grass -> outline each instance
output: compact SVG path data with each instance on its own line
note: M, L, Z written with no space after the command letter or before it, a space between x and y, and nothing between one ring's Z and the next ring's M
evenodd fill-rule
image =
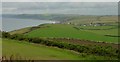
M83 28L84 30L83 31L91 32L94 33L102 35L113 35L118 36L118 27L116 26L80 26L77 28Z
M31 27L27 27L22 29L16 30L9 32L11 34L23 34L27 32L29 32Z
M63 49L56 48L44 46L45 45L40 45L32 44L27 42L23 42L14 40L7 39L3 39L2 42L3 42L2 45L2 53L4 58L6 55L7 60L9 57L12 57L13 60L19 60L23 59L22 60L26 59L33 60L99 60L97 59L101 60L110 59L116 59L114 58L107 57L101 56L89 55L81 53L79 55L76 51L76 54L75 52ZM18 58L19 57L21 58Z
M78 30L74 28L74 25L66 24L48 24L46 25L50 27L41 28L34 30L26 34L27 36L32 37L43 37L54 38L52 37L59 38L72 38L84 40L90 40L104 42L118 43L118 37L110 37L99 34L97 34L93 32L86 31L82 30Z
M72 59L70 60L75 59L80 59L80 57L76 54L69 51L56 48L47 47L42 45L35 45L25 42L19 42L15 40L13 40L3 39L3 56L8 56L8 57L12 55L18 55L29 58L30 59L40 59L45 60L43 59L47 60L46 59L50 60L51 58L51 60L54 59Z
M86 31L98 34L103 35L113 35L118 36L119 34L118 33L118 29L113 29L109 30L84 30Z

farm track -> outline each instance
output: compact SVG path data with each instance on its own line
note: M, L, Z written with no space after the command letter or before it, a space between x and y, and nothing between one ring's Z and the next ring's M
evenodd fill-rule
M109 43L101 42L96 42L87 40L83 40L73 39L59 38L53 38L55 39L50 39L50 40L62 42L68 42L74 44L84 45L89 46L93 46L97 45L102 46L110 46L114 48L118 49L118 46L120 46L120 44Z

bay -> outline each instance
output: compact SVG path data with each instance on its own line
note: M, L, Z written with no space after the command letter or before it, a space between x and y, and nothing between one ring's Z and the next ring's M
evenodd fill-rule
M55 23L55 21L46 20L42 20L30 19L24 19L14 18L6 17L2 17L2 31L6 31L7 32L19 29L27 27L37 26L38 25L48 23Z

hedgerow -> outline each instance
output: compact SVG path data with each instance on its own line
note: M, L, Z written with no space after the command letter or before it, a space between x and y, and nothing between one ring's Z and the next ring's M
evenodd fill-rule
M47 46L51 46L60 48L65 49L76 51L80 53L94 54L97 55L104 56L108 56L113 57L113 56L118 58L119 56L119 54L120 50L118 49L113 48L109 46L104 47L106 46L102 47L104 46L91 46L79 45L67 43L54 41L47 40L39 38L29 38L26 36L19 34L10 35L10 34L6 32L2 32L2 37L5 38L13 39L21 41L27 41L33 43L42 44Z

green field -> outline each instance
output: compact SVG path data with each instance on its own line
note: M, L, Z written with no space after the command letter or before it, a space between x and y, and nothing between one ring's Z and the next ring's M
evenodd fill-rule
M104 59L102 60L106 59L110 59L110 57L98 56L92 55L88 55L80 53L80 54L76 52L63 49L56 48L52 47L48 47L43 45L34 44L26 42L24 42L13 40L7 39L3 39L2 42L3 42L2 45L3 49L2 47L3 57L7 56L6 57L8 60L12 55L12 60L16 60L14 59L21 60L28 59L33 60L31 59L38 60L88 60L97 59L101 60ZM111 58L114 59L116 58Z
M10 34L24 34L25 32L29 32L31 27L27 27L22 29L11 31Z
M78 55L69 51L56 48L47 47L42 45L36 45L30 44L26 42L20 42L13 40L3 39L3 56L7 56L8 57L12 55L18 56L16 55L23 57L24 60L24 58L31 59L37 59L35 60L39 59L40 61L40 59L45 60L43 59L47 60L45 59L51 60L49 59L53 60L51 59L57 59L55 60L60 59L72 59L70 60L75 59L73 60L77 59L81 59Z
M84 30L86 31L98 34L103 35L110 35L119 36L118 31L118 29L112 29L110 30Z
M83 44L89 47L90 45L92 46L94 42L94 47L95 45L99 46L103 46L102 45L107 47L107 44L111 45L112 47L116 47L116 45L118 42L119 35L118 34L118 28L119 30L117 16L84 16L72 15L68 16L64 15L65 16L60 15L58 16L56 15L52 15L50 16L46 16L48 17L47 19L44 15L43 17L46 21L46 19L51 20L57 20L61 22L58 24L44 24L37 26L32 27L28 27L21 29L9 32L11 35L15 34L22 34L26 36L24 37L28 37L32 38L34 37L43 39L52 40L59 42L59 41L62 42L62 41L66 43L76 44L83 45ZM85 53L79 53L74 51L63 49L59 49L61 48L47 46L39 44L30 43L26 41L11 40L12 38L10 39L4 39L2 40L3 42L0 42L0 44L2 43L2 47L3 57L7 57L8 60L11 56L13 60L14 59L18 59L21 60L28 59L33 60L31 59L38 60L92 60L96 59L100 60L103 59L101 60L117 59L113 57L100 56L89 54L89 55ZM96 24L100 24L98 23L102 24L106 24L105 25L97 26L94 25ZM22 15L22 17L27 16L29 15ZM36 20L36 18L34 15L31 15L32 18L34 16ZM54 16L56 17L54 18L50 19ZM40 16L38 14L39 17L37 17L39 19ZM84 40L90 40L88 41L84 42L86 41ZM116 44L111 44L113 43L117 43ZM102 44L100 43L98 42L102 42ZM83 25L85 24L86 26ZM9 36L11 37L13 36ZM78 40L79 38L79 42ZM92 51L94 51L93 49ZM115 51L114 49L113 51ZM90 25L91 24L93 25ZM104 43L105 42L107 43ZM88 51L89 53L89 50ZM103 50L102 51L103 53Z
M114 43L118 43L118 36L119 38L118 31L118 16L97 16L87 15L89 16L85 15L87 16L77 15L53 15L55 16L56 16L55 19L52 14L51 16L50 16L49 14L50 18L53 17L53 19L49 19L49 16L48 19L51 20L56 20L56 17L57 17L58 22L59 21L63 21L59 24L48 24L41 26L38 27L44 27L42 28L38 28L33 30L32 31L30 27L14 31L10 32L10 34L24 34L30 37L37 37L52 38L71 38L85 40L89 40L103 42ZM99 24L97 23L103 24L100 26L94 26L95 24ZM88 26L83 26L84 24ZM48 17L44 17L45 19ZM92 24L92 26L89 25ZM61 16L63 17L60 17Z
M75 28L74 27L76 26L69 24L47 24L43 26L48 26L46 27L37 29L30 32L26 34L27 36L32 37L41 37L45 38L43 37L47 38L45 37L52 38L72 38L84 40L90 40L94 41L105 42L118 43L118 37L113 37L105 36L102 34L99 33L104 33L100 31L96 32L98 31L94 32L95 31L91 32L92 31L79 30ZM111 31L109 30L110 34L111 32L112 31L112 33L115 34L116 34L116 31L115 33L113 29L113 31L111 29Z
M110 35L119 36L118 33L118 27L116 26L78 26L77 28L82 30L85 31L94 33L102 35Z

